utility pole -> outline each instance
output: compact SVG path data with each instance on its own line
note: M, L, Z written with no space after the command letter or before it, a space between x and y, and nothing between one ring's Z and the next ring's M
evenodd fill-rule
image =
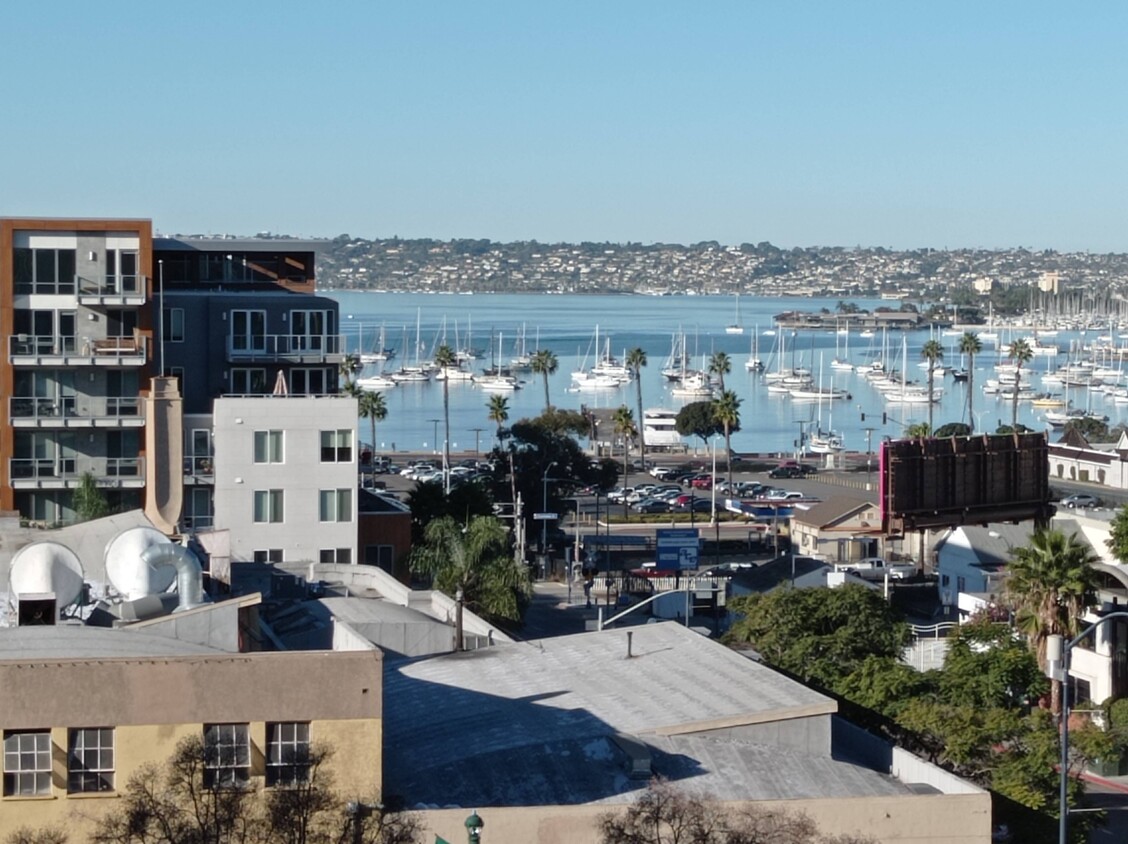
M872 436L876 429L871 427L864 428L867 438L867 452L866 457L867 479L867 489L869 489L871 481L872 465L872 448L871 446Z

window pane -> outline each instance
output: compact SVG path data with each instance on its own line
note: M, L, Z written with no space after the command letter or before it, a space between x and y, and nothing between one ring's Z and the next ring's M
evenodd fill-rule
M256 463L264 463L268 461L267 450L267 438L268 432L264 431L254 431L253 461Z

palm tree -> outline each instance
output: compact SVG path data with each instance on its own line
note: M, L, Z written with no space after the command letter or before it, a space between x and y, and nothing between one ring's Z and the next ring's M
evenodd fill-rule
M363 370L363 365L358 354L351 353L344 356L339 366L339 373L344 381L344 386L346 390L352 383L352 378Z
M380 392L373 392L361 390L358 400L358 412L360 417L370 420L371 446L374 455L376 451L376 421L383 421L388 416L388 409L384 395Z
M981 352L982 346L978 335L972 332L965 332L959 342L959 352L968 356L967 402L968 416L968 423L970 430L974 431L975 421L973 412L974 372L975 355Z
M719 351L712 354L709 362L708 369L709 373L718 375L720 389L722 393L725 391L725 384L724 377L731 372L732 366L731 359L728 354L722 351Z
M448 495L450 491L450 431L449 408L449 377L442 380L443 388L444 434L443 457L444 490ZM453 349L448 344L442 344L435 350L434 363L444 371L457 365L457 358Z
M727 477L730 488L732 483L732 469L731 434L733 430L739 429L740 419L739 409L742 402L733 391L724 391L718 398L713 400L713 415L716 422L722 426L724 432L727 461Z
M930 436L933 430L934 379L936 363L943 359L943 348L940 342L934 339L930 339L923 344L921 355L928 363L928 432Z
M531 358L531 368L533 372L542 375L545 395L545 411L547 412L551 407L550 403L548 378L558 370L558 357L551 351L547 349L542 349L535 352Z
M1090 546L1074 534L1067 536L1060 530L1041 528L1034 532L1028 545L1013 550L1006 581L1006 594L1015 614L1016 625L1024 634L1041 667L1045 669L1047 636L1057 634L1071 639L1081 629L1083 613L1094 600L1096 581L1094 564L1100 560ZM1055 713L1060 709L1060 683L1055 680L1052 692L1052 708Z
M502 427L509 417L509 406L507 397L499 394L492 394L489 398L487 406L489 420L495 423L497 427L496 435L499 444L500 446Z
M641 383L641 368L645 367L648 362L646 352L638 346L626 352L625 365L632 372L636 385L636 400L639 424L639 444L640 458L644 469L646 465L646 450Z
M527 567L517 563L508 548L508 531L497 518L482 516L474 516L464 525L447 515L431 521L424 530L423 541L412 549L408 561L413 572L430 575L433 587L456 599L461 595L462 603L471 610L494 622L501 621L520 622L521 606L530 591Z
M621 405L614 413L612 417L615 433L622 436L624 445L624 467L623 476L625 485L629 470L629 448L631 440L637 433L633 412L625 405Z
M1033 356L1033 351L1028 342L1025 338L1020 338L1013 341L1008 354L1008 358L1014 361L1016 365L1015 379L1012 396L1012 431L1017 430L1017 417L1018 395L1021 383L1021 369L1023 364L1029 362Z

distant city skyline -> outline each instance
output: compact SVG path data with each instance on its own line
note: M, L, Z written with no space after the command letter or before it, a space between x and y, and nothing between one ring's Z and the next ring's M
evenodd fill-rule
M308 237L488 238L493 241L691 243L910 248L1014 248L1128 253L1128 119L1115 98L1128 80L1128 6L1100 2L1078 10L1051 3L714 3L695 8L681 3L374 3L346 0L320 8L303 2L195 4L189 14L163 13L163 7L118 0L104 4L19 5L9 10L0 37L0 68L9 84L0 216L150 217L161 233L248 234L265 231Z

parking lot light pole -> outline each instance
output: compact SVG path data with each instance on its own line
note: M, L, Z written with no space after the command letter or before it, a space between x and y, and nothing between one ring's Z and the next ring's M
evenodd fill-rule
M558 465L555 461L548 464L545 469L543 477L543 500L542 517L546 516L548 511L547 496L547 489L550 469ZM547 518L542 518L541 543L541 554L547 554Z
M1069 674L1072 648L1106 622L1118 618L1128 618L1128 611L1114 611L1106 614L1083 630L1070 640L1064 642L1064 637L1058 634L1048 635L1046 645L1046 673L1050 678L1061 682L1061 749L1059 783L1059 844L1068 844L1068 817L1069 813L1068 796L1069 740Z

